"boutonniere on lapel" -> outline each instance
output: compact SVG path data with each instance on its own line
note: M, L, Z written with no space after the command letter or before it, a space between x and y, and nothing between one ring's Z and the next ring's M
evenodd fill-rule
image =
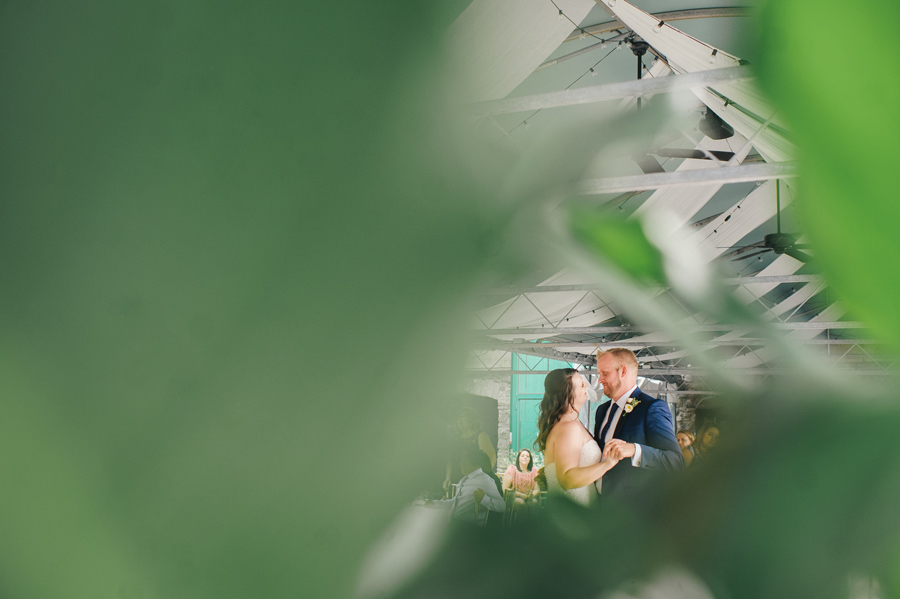
M641 403L636 397L631 397L626 403L623 409L624 413L627 414L631 412L637 405Z

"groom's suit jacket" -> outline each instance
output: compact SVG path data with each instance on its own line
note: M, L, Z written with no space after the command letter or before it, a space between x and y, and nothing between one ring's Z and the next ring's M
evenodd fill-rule
M641 467L633 466L630 458L622 460L603 476L602 495L608 498L623 497L636 492L647 484L663 478L664 473L682 470L684 466L682 454L676 440L671 412L666 402L649 396L637 388L632 394L639 402L630 413L622 413L617 424L613 437L627 442L640 444L642 450ZM594 430L594 438L603 450L605 444L600 437L601 425L613 401L599 405L596 411Z

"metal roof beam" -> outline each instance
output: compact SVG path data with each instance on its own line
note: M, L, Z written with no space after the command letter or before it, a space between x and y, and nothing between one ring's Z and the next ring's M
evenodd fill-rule
M641 191L671 187L750 182L797 177L797 167L795 162L776 163L750 164L693 170L687 170L586 180L579 184L575 192L581 195L592 195L633 191Z
M580 364L584 366L593 366L594 362L593 356L578 354L573 354L558 352L549 347L546 351L541 351L534 347L536 345L532 343L532 349L526 348L518 349L514 352L521 355L527 355L540 358L544 358L563 361ZM473 349L484 349L486 348L476 347Z
M708 371L697 368L667 368L639 368L637 376L648 377L670 375L692 376L701 375ZM522 375L548 375L551 370L500 370L482 371L469 369L466 373L468 376L489 375L497 376ZM796 374L796 372L784 369L750 368L743 369L739 368L722 368L730 372L755 375L787 375ZM832 366L831 371L837 370L862 375L896 376L898 371L887 369L861 368L853 368L849 367L843 368Z
M550 67L612 43L617 43L633 34L630 29L617 19L612 21L577 29L564 42L579 40L588 35L594 37L624 29L628 30L601 41L568 54L546 61L537 67L535 71ZM722 7L718 8L694 9L660 12L652 15L661 20L668 22L682 20L705 18L730 17L741 17L750 16L751 12L748 7Z
M519 295L527 293L552 292L593 291L602 291L605 287L599 284L572 284L570 285L551 285L527 287L501 287L485 291L481 295ZM724 278L717 281L727 285L765 284L772 283L798 283L819 282L823 279L817 275L777 275L775 276L755 276Z
M583 335L623 333L646 333L657 332L655 329L630 325L618 326L580 327L553 327L531 328L495 329L476 329L475 332L492 336L515 336L536 335L543 336L573 334ZM817 330L866 328L862 322L842 321L808 321L806 322L781 322L771 323L767 326L780 330L817 329ZM714 324L695 324L684 327L696 332L714 332L740 330L747 328L738 325L725 323Z
M630 32L617 35L580 49L569 54L553 59L547 61L538 66L535 71L541 70L592 51L596 49L605 47L611 43L617 44L631 34Z
M705 18L742 17L749 17L752 13L749 7L736 6L730 7L700 8L652 13L653 17L666 22ZM600 35L621 29L629 29L619 19L613 20L577 29L564 41L567 42L581 39L581 32L591 35Z
M516 342L492 342L480 343L472 348L487 351L509 351L518 353L533 352L538 348L554 349L559 347L595 350L604 347L622 347L642 349L646 348L671 347L674 342L655 342L621 340L612 342L560 342L542 343ZM868 345L884 345L883 341L872 339L823 339L793 340L802 345L839 346ZM721 347L764 346L772 343L771 339L753 338L738 338L736 339L711 339L704 342L705 345Z
M474 103L462 107L465 112L474 115L487 115L511 113L586 104L698 88L702 88L719 83L752 80L755 74L746 67L729 67L684 74L597 85L540 94Z

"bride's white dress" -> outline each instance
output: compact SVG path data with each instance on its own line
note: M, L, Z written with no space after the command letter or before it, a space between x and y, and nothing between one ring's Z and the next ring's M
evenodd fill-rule
M554 462L544 466L544 471L548 486L550 492L566 494L575 501L584 505L589 505L599 497L594 482L584 487L566 490L561 487L559 483ZM578 467L583 467L601 462L602 453L596 441L591 439L582 446L581 456Z

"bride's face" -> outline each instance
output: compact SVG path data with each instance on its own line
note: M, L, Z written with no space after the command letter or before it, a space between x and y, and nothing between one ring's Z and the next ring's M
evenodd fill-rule
M573 375L573 404L575 408L580 410L580 407L583 405L587 398L587 384L583 376L577 373Z

